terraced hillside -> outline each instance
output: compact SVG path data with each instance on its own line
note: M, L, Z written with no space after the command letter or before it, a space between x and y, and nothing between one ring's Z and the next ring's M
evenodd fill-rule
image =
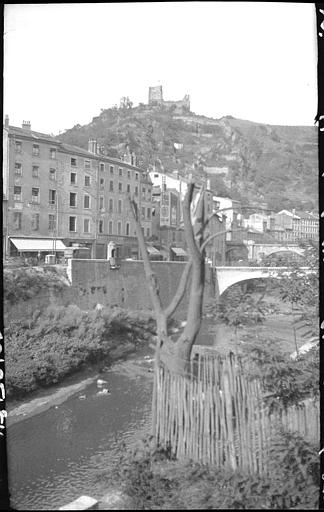
M88 138L95 138L107 154L114 157L122 157L127 146L138 156L138 162L140 166L176 171L183 175L189 174L207 176L211 179L212 188L220 195L224 194L248 202L267 202L270 208L277 210L282 208L317 209L317 187L318 173L317 150L317 130L315 126L274 126L237 119L227 116L220 119L214 119L188 112L181 114L175 114L173 108L155 107L142 104L134 108L112 108L104 110L87 125L83 126L77 125L63 133L58 139L87 149Z

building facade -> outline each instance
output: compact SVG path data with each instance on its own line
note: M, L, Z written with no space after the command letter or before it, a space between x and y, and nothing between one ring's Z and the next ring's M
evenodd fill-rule
M318 240L319 234L319 217L309 212L301 212L282 210L274 215L275 221L275 228L279 227L284 229L290 237L289 241L297 241L301 239L311 239Z
M134 198L140 211L145 207L145 216L143 220L144 233L147 238L152 234L151 220L152 204L151 200L152 184L147 173L129 162L111 158L99 153L95 140L89 140L88 151L62 142L53 137L31 130L30 123L23 123L22 128L10 126L7 118L4 128L3 193L6 215L6 241L5 245L6 255L15 254L17 248L10 240L19 238L53 240L53 247L55 251L55 240L61 240L67 246L79 244L90 249L92 257L107 257L107 243L114 241L117 245L117 256L128 257L138 252L134 220L128 204L127 196Z

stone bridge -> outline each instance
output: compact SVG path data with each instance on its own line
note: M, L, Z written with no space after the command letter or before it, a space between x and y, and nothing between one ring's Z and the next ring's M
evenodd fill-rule
M260 261L264 257L269 256L276 253L288 252L296 254L302 257L304 253L304 249L301 249L298 244L289 244L275 243L259 244L253 243L255 244L248 244L248 259L254 261Z
M289 275L290 273L289 267L251 267L247 266L243 267L238 267L225 266L221 267L213 267L215 271L215 280L218 286L218 292L219 296L228 288L236 283L252 279L276 278L280 278L280 274Z

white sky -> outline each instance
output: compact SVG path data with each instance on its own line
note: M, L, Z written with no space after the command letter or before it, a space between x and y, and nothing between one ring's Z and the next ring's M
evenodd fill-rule
M30 120L33 130L56 134L77 124L87 124L104 109L118 103L122 96L129 96L136 106L139 102L148 103L148 86L162 84L164 99L181 99L186 93L190 94L191 110L196 113L218 118L225 115L272 124L301 125L313 125L317 107L317 54L315 4L260 2L178 2L152 3L92 4L5 4L4 114L8 114L12 125L21 126L22 120Z

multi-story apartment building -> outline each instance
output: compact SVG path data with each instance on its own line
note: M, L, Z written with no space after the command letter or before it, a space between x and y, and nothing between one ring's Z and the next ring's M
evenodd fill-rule
M297 212L294 210L291 212L287 210L282 210L274 215L275 221L275 227L280 227L284 229L289 235L289 241L296 241L300 239L318 239L319 233L319 218L312 213L306 212Z
M98 153L96 141L90 140L87 150L61 142L53 137L31 130L30 123L23 123L22 128L10 126L7 117L4 128L3 194L6 213L5 238L5 255L13 254L18 251L28 253L34 251L36 247L45 252L62 249L66 246L81 244L91 250L92 257L106 257L108 243L113 240L117 246L117 256L126 257L138 255L138 251L134 220L127 201L128 195L134 198L140 210L145 207L145 217L143 221L144 234L147 238L152 234L151 217L152 208L151 197L152 185L146 172L129 162L108 157Z

